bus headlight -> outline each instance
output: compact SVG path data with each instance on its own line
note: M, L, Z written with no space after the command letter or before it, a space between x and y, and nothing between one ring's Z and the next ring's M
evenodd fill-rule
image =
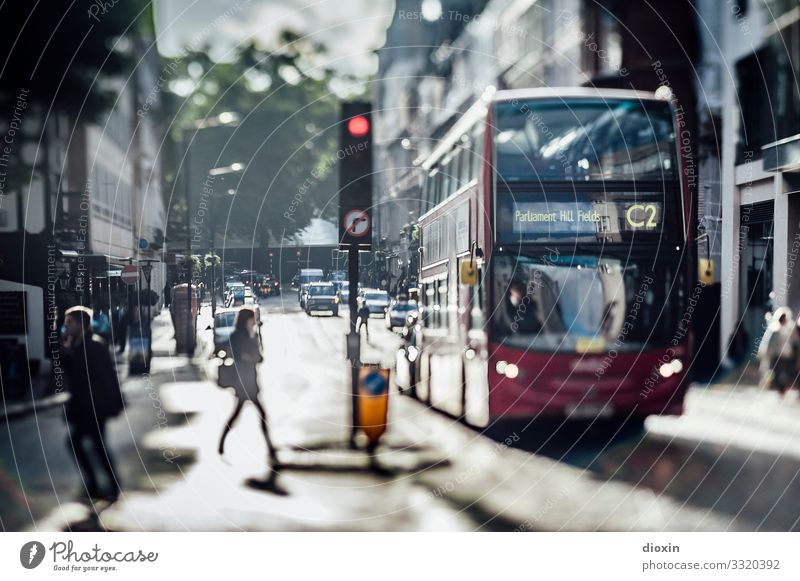
M510 379L514 379L518 377L520 373L519 367L513 363L509 363L506 361L502 360L498 361L495 367L497 373L506 377Z
M408 354L408 359L410 362L414 362L419 354L419 350L414 346L409 346L407 350Z
M662 377L667 378L679 373L683 370L683 363L678 359L674 359L667 363L663 363L659 368L659 373Z

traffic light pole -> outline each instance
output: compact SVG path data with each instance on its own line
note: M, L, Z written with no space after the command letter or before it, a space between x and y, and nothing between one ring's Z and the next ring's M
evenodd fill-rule
M348 269L349 291L348 303L350 323L349 327L350 331L347 339L348 351L348 357L351 367L351 406L352 418L349 444L351 449L356 449L356 435L359 429L358 422L358 376L361 365L360 356L360 337L357 332L356 326L358 314L357 300L358 296L359 262L359 251L357 246L351 245L348 250Z
M356 435L360 429L358 385L361 366L361 338L357 331L358 307L359 250L368 250L372 242L371 221L372 195L372 153L371 102L348 102L342 104L339 145L342 151L348 152L339 163L339 248L348 250L349 307L350 319L349 332L346 339L347 355L351 368L351 399L352 421L349 442L351 449L356 449Z

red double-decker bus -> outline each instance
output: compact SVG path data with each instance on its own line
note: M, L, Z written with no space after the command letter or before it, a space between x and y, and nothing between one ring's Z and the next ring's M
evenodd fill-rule
M420 399L475 426L485 426L498 419L548 417L586 418L681 413L692 351L691 310L687 308L697 272L692 236L692 215L686 178L676 142L680 122L670 101L645 92L585 88L488 92L463 115L423 163L423 207L420 218L420 321L413 353L414 391Z

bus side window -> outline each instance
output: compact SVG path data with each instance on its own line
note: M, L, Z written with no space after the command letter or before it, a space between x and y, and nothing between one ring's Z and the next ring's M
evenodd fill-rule
M440 203L449 197L449 196L453 191L454 178L453 173L452 153L449 153L444 159L441 164L442 182L443 182L441 194L437 202Z
M437 286L437 304L438 308L437 311L439 315L438 321L439 323L439 327L447 329L448 327L448 298L447 291L448 287L446 278L433 283Z
M441 173L437 167L434 167L428 175L425 197L425 211L427 211L434 207L437 203L437 192L440 181Z
M472 159L472 167L471 172L473 177L480 179L480 174L482 165L483 141L483 123L478 123L472 133L473 152Z
M459 156L460 160L460 183L462 187L469 183L472 178L471 174L472 156L469 140L465 140Z
M434 294L433 283L427 283L423 285L423 302L424 306L423 317L423 324L429 328L435 327L434 320Z
M463 150L459 145L457 145L455 151L452 163L453 167L453 176L454 184L453 191L456 191L463 187L466 183L463 179L463 171L462 171L464 159Z

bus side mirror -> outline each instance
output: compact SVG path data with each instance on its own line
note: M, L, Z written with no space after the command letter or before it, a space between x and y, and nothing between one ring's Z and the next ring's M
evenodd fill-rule
M478 282L478 271L476 262L469 259L466 259L460 263L460 280L461 284L469 286L475 286Z

